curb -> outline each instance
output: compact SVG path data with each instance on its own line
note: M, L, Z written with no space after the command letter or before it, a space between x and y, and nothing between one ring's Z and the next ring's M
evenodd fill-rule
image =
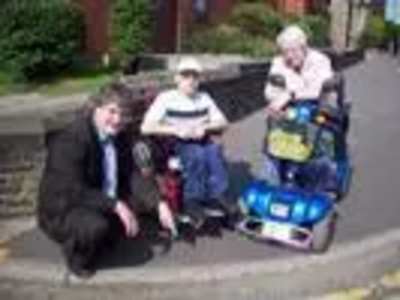
M68 282L78 285L89 286L100 286L113 284L150 285L205 284L213 282L242 281L248 281L252 278L265 278L271 283L282 277L292 281L300 276L302 284L311 280L313 287L319 281L327 282L330 289L354 283L355 278L358 284L367 282L384 274L395 270L399 262L400 230L392 230L383 234L360 241L333 246L329 252L323 255L316 255L298 254L291 258L283 258L272 261L268 260L255 261L243 263L219 264L208 266L190 266L171 269L155 267L147 268L135 268L112 270L102 270L93 278L89 280L80 280L72 276ZM3 280L24 281L38 283L54 284L65 283L66 273L64 266L28 260L10 260L1 265L0 272L0 278ZM317 278L309 274L318 274Z
M25 216L27 217L18 217L13 219L5 220L0 220L0 244L5 244L10 240L26 231L27 231L35 227L36 221L37 220L33 217Z

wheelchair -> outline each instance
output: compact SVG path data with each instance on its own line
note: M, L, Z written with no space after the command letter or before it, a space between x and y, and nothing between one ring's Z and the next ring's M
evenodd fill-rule
M349 189L352 171L346 140L349 127L349 119L350 105L344 101L343 92L343 79L338 75L335 79L325 84L323 88L322 94L335 93L334 99L300 99L291 102L285 110L283 116L276 117L270 116L267 121L267 133L263 143L264 154L277 166L278 183L274 185L267 181L259 179L252 182L246 187L240 197L239 202L244 218L238 225L238 230L248 237L261 241L273 241L287 246L318 253L325 252L329 247L334 237L337 219L337 206ZM270 83L283 87L282 78L270 76Z
M176 152L176 148L177 138L169 137L142 136L133 144L132 153L135 164L143 177L154 183L147 186L148 192L154 196L158 197L161 201L165 201L174 215L178 230L178 234L184 232L198 233L208 225L207 228L213 227L212 231L219 231L223 228L230 228L229 219L229 210L219 206L199 205L195 207L201 214L203 218L202 222L196 223L186 209L183 197L183 189L184 179L182 174L183 168L181 161Z

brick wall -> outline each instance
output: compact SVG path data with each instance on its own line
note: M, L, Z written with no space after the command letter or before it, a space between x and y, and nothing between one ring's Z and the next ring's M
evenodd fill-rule
M168 1L158 1L158 5L155 10L156 22L153 34L152 45L154 51L159 52L168 52L175 48L177 35L177 28L176 24L177 20L177 0L172 0Z
M280 1L280 9L285 12L288 13L298 14L302 14L306 12L308 8L309 1L307 0L282 0L284 1Z
M235 0L220 0L218 1L209 1L211 6L210 13L210 22L213 23L217 23L223 21L229 14L235 2Z
M109 0L79 0L83 8L85 23L85 37L86 35L85 43L87 54L94 58L99 58L104 53L108 50L109 44L108 28L109 22Z

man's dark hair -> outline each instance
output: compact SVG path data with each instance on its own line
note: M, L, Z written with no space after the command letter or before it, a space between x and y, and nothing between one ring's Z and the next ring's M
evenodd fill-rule
M97 92L91 95L86 102L85 107L85 111L90 114L97 108L111 103L117 103L124 111L129 112L130 106L130 101L131 93L127 87L120 83L112 83L102 88Z

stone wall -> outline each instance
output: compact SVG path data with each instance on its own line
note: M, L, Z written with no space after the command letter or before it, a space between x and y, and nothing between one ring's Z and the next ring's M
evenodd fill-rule
M38 185L37 185L41 172L44 153L42 144L42 140L40 136L22 135L17 136L4 136L0 137L0 204L0 217L10 217L18 215L24 215L32 213L35 208L35 201Z
M227 117L232 122L236 122L264 106L265 102L263 94L264 87L269 68L269 64L265 63L255 63L253 64L247 64L239 65L238 72L238 76L234 77L206 82L203 86L216 100L219 107L223 110Z

